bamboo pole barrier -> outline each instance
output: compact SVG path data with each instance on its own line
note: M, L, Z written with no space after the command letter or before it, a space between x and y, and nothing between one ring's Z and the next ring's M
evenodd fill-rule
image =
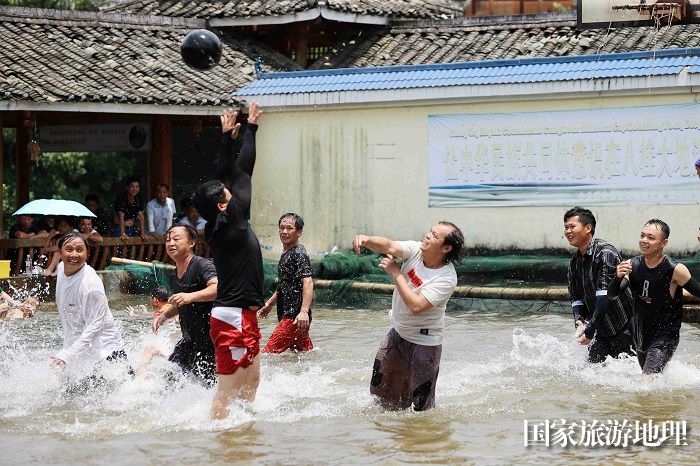
M553 288L535 288L531 287L525 288L500 287L457 286L453 294L454 297L485 299L528 300L557 301L569 301L568 289L563 287ZM393 293L394 285L385 283L351 282L347 284L347 289L388 295ZM166 264L140 261L136 260L112 257L111 263L117 265L138 265L146 267L156 267L172 270L176 266ZM336 280L314 279L314 287L321 289L328 289L338 282ZM696 299L684 291L684 303L696 303L700 301Z
M555 288L525 288L491 287L463 286L456 286L453 296L465 298L492 299L523 300L564 301L569 301L568 289L563 287ZM394 285L385 283L349 282L347 288L351 290L372 292L380 294L392 294L394 289ZM333 287L336 280L329 280L315 279L314 286L320 289L327 289ZM695 303L700 302L696 299L684 291L684 301L687 303Z
M452 296L467 298L492 299L531 300L560 301L564 301L568 300L568 290L565 288L520 288L463 286L457 286ZM380 294L392 294L394 289L394 285L385 283L350 282L347 286L350 290L374 292ZM331 288L336 281L334 280L324 280L318 279L314 281L314 286L320 289L324 289Z
M116 257L111 257L111 263L115 265L137 265L152 268L152 267L161 268L168 270L172 270L176 269L176 266L168 264L164 264L159 262L148 262L131 259L122 258Z

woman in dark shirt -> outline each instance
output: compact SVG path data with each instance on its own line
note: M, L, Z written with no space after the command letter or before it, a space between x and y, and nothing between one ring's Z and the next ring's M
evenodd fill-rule
M129 237L139 236L143 239L146 239L145 222L143 213L144 205L142 198L139 193L140 189L140 183L138 179L132 178L126 180L125 191L116 198L115 205L115 222L116 224L114 234L122 239Z

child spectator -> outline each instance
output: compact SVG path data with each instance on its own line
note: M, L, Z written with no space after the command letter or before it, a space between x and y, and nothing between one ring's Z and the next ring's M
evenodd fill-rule
M103 242L104 240L103 236L93 226L92 218L84 217L80 218L78 231L92 244L98 244Z
M207 222L200 216L198 211L195 206L189 205L187 208L185 217L182 218L178 223L182 225L188 225L195 229L197 233L200 238L204 238L204 229Z
M49 236L48 231L40 230L37 226L33 225L33 217L26 215L19 215L15 223L11 228L9 234L10 239L45 238Z

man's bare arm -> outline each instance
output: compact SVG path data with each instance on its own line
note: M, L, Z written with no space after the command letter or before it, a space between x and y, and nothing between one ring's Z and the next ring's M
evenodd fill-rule
M393 256L393 257L404 258L404 253L400 242L391 240L387 238L378 236L357 235L353 240L353 248L356 254L360 254L362 246L381 254L387 254Z
M418 314L434 307L420 292L417 293L412 290L401 272L399 267L392 257L382 259L379 267L385 270L394 280L396 289L399 293L400 297L412 314Z

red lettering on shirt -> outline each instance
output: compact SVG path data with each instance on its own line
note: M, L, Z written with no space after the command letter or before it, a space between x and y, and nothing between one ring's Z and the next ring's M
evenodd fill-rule
M411 282L416 288L420 287L423 283L421 279L419 278L415 272L415 269L411 269L407 274Z

